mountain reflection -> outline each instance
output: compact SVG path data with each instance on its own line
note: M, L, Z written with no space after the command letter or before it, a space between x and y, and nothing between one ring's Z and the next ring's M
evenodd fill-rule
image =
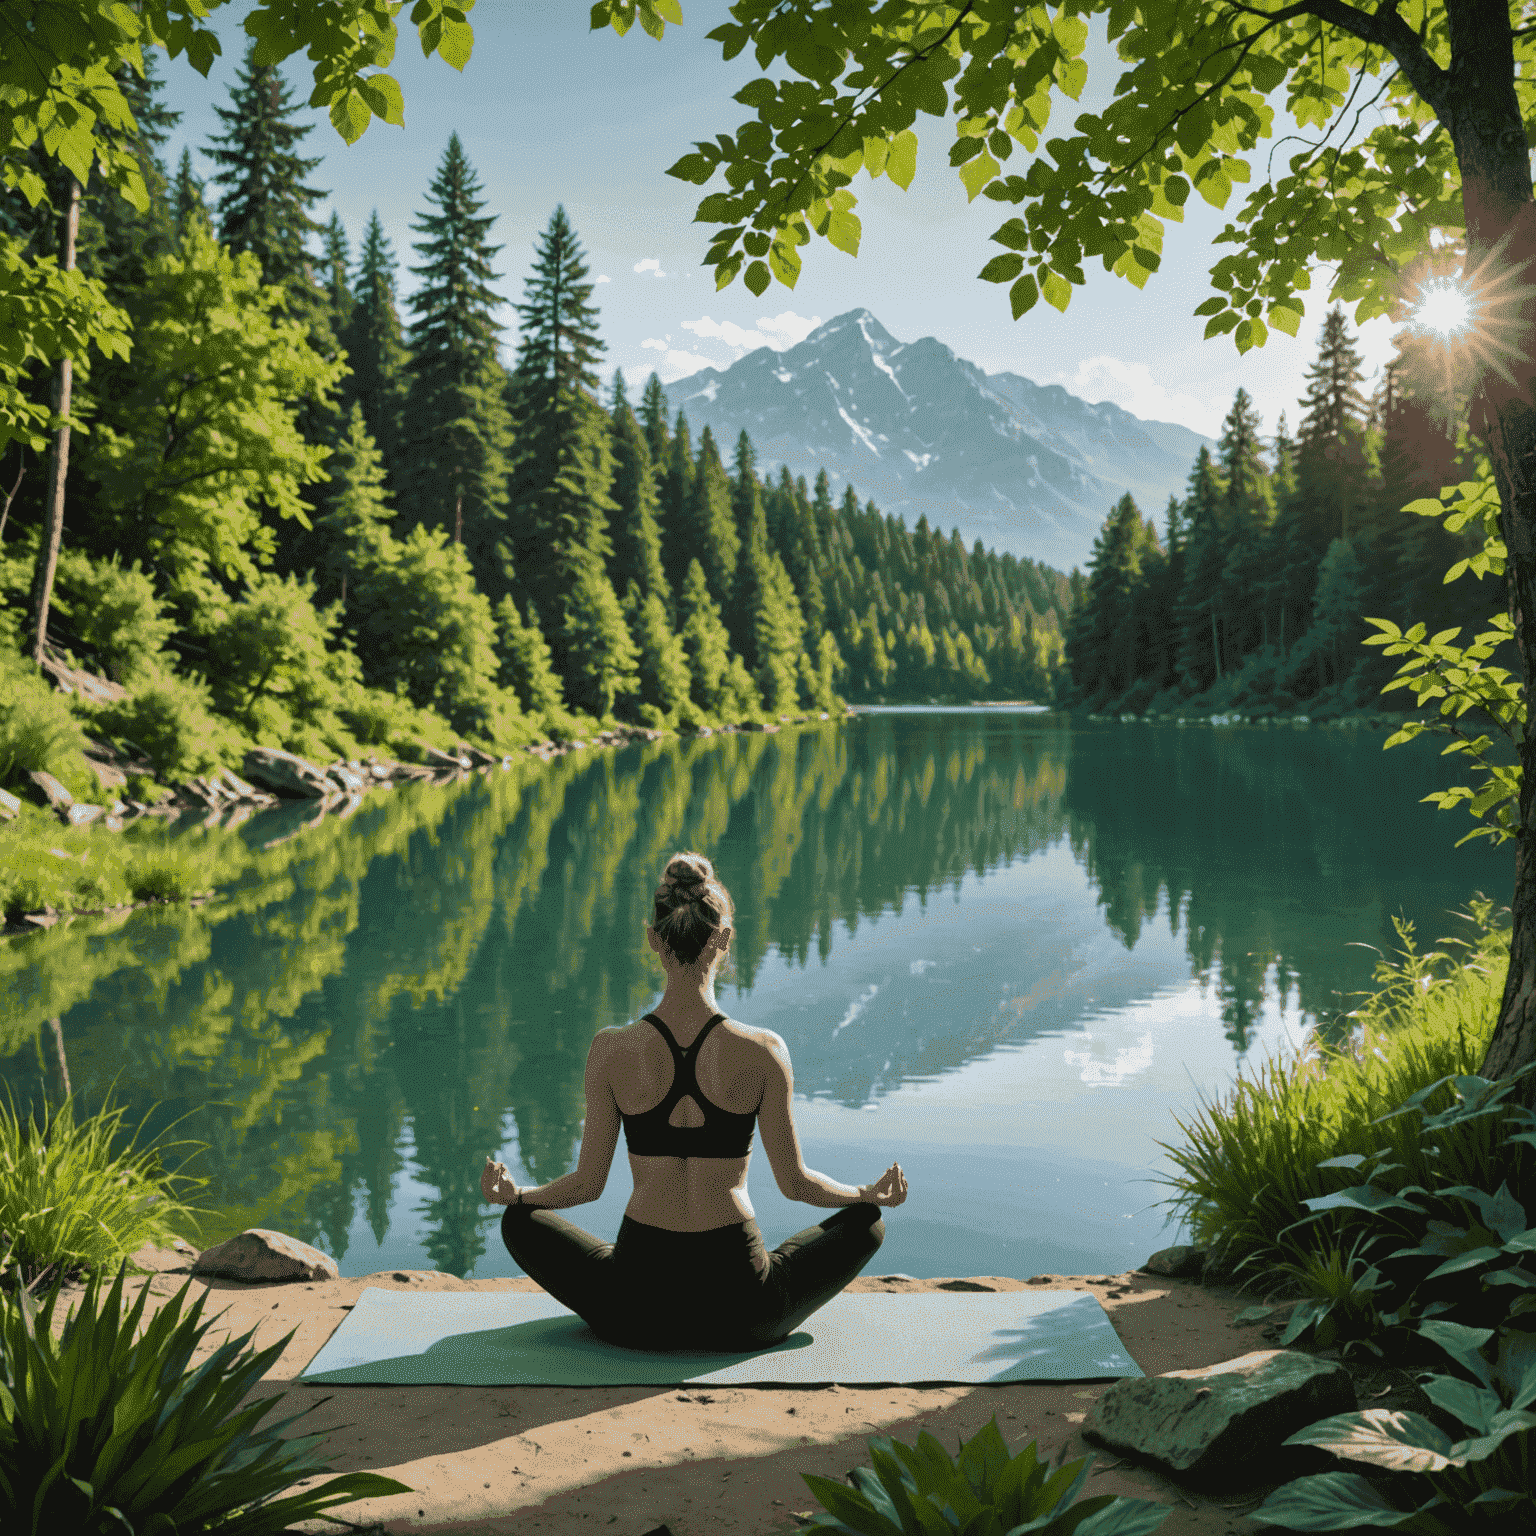
M1193 970L1217 984L1230 1039L1243 1050L1269 987L1295 988L1301 1009L1324 1018L1370 969L1344 939L1391 935L1381 892L1427 860L1400 826L1426 785L1424 760L1380 755L1378 738L1121 728L1074 734L1053 717L1005 714L880 716L780 733L665 741L514 766L443 790L421 785L372 799L347 822L325 821L275 849L260 818L243 827L239 878L205 909L151 908L115 922L82 922L0 947L7 1005L0 1027L0 1072L22 1105L53 1084L43 1029L61 1016L74 1086L89 1106L111 1086L151 1131L171 1124L208 1145L205 1244L251 1225L278 1227L344 1256L358 1214L382 1244L406 1167L427 1196L414 1218L436 1267L463 1274L477 1263L485 1234L475 1187L483 1153L516 1135L522 1165L540 1182L568 1171L581 1133L584 1058L595 1031L643 1012L662 979L642 936L655 878L672 849L707 851L738 900L734 980L749 989L771 953L798 967L825 960L841 934L1067 841L1127 948L1159 914L1184 938ZM1046 973L982 1019L906 1018L792 1042L799 1089L856 1104L903 1081L947 1071L1043 1028L1034 1005L1062 983ZM1306 909L1309 889L1340 881L1360 913L1355 932L1321 931ZM1273 901L1255 903L1253 871L1262 866Z

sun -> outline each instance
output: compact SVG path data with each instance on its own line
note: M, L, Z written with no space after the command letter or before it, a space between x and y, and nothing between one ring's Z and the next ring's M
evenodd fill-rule
M1445 340L1467 333L1472 323L1473 307L1468 295L1454 280L1440 279L1427 284L1421 289L1420 296L1409 317L1415 328L1422 332L1430 332Z

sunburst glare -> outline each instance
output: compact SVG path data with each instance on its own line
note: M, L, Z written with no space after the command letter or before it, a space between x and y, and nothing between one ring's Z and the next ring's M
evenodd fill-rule
M1454 280L1440 279L1425 285L1410 315L1410 323L1421 332L1429 332L1446 339L1464 334L1472 324L1472 305L1468 295Z

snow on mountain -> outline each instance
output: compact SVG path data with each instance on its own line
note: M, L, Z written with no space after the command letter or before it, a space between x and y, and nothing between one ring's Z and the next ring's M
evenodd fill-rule
M964 538L1065 569L1086 564L1094 537L1114 502L1129 489L1144 512L1159 518L1170 494L1182 494L1195 454L1209 439L1174 423L1144 422L1114 404L1087 404L1057 385L1042 386L1011 372L989 375L930 336L900 344L864 308L836 317L784 352L761 347L724 370L706 369L666 386L671 409L685 411L695 438L709 424L728 465L739 433L745 428L757 451L760 473L775 473L781 463L810 480L824 466L837 495L850 482L858 495L913 524L922 513L942 532L958 527Z

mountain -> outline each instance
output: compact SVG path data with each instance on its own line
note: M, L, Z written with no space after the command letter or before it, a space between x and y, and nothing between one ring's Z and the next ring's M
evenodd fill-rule
M922 513L943 533L958 525L963 538L1065 569L1086 564L1094 538L1115 501L1127 490L1159 522L1169 494L1182 494L1195 454L1208 439L1177 424L1143 421L1112 403L1088 404L1057 385L1042 386L1014 373L987 374L932 337L901 344L864 308L832 319L784 353L761 347L723 370L706 369L666 386L672 410L684 409L695 436L708 423L728 464L739 431L748 431L764 474L782 464L810 479L824 466L837 494L850 482L859 496L913 524Z

